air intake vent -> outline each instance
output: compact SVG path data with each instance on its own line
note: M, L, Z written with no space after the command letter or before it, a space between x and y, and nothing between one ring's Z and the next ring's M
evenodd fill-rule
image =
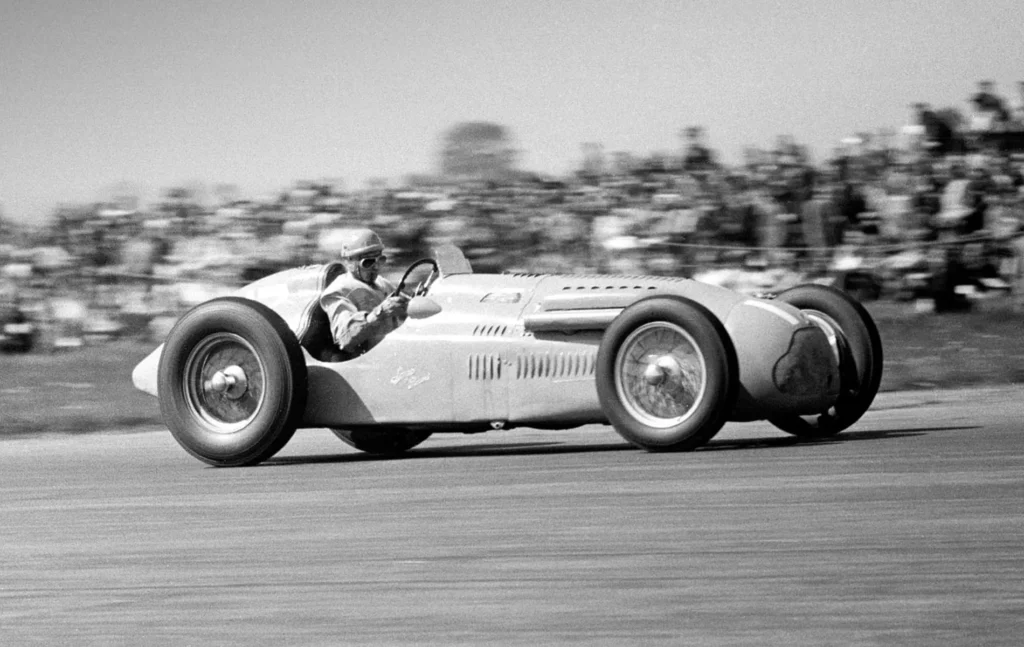
M659 285L681 283L690 280L682 277L661 277L625 275L621 276L611 275L571 275L571 276L562 277L573 281L562 287L562 291L613 290L656 290Z
M495 354L488 355L480 354L474 354L469 356L468 361L468 376L470 380L499 380L501 377L501 359L499 355Z
M479 324L473 328L472 336L496 337L507 336L510 332L510 326L503 324Z
M555 380L580 379L594 376L595 371L596 355L593 351L577 352L541 353L518 356L516 364L516 379L550 379Z

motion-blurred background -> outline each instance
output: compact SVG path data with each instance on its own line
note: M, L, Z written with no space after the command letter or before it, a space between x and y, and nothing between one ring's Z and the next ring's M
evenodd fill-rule
M689 276L754 294L809 280L841 286L865 301L906 303L909 312L965 311L988 299L1018 305L1024 290L1024 96L1013 2L984 2L968 10L956 3L906 3L882 9L869 1L809 9L806 3L522 2L199 3L177 8L151 3L6 2L0 10L0 312L3 350L45 352L121 338L159 340L184 309L281 268L333 259L349 228L371 226L387 241L393 274L443 240L461 246L477 271L618 273Z

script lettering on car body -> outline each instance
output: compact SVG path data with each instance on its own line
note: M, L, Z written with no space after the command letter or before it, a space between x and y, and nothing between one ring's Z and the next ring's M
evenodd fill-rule
M397 386L404 386L409 390L429 380L431 376L429 373L418 375L416 368L404 369L400 366L395 374L390 380L390 384Z

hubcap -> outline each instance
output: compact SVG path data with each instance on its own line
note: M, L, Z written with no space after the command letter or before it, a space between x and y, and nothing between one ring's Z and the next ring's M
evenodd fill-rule
M232 333L216 333L206 337L195 346L186 360L183 373L183 388L190 411L212 431L218 433L233 433L245 427L257 414L262 406L265 388L265 370L260 358L251 344L240 336Z
M676 425L688 418L704 395L707 379L707 369L703 355L691 335L677 325L666 322L652 322L639 327L623 341L616 358L615 371L618 396L629 413L640 422L651 427L666 428Z
M247 392L248 380L243 368L237 365L233 365L215 373L208 382L204 383L204 387L208 392L220 394L229 399L236 400L243 396Z

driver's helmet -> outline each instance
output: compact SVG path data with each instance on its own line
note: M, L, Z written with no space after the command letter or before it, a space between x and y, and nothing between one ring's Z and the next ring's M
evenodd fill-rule
M354 230L342 246L342 257L346 259L354 259L369 256L379 255L383 253L384 247L380 237L373 231L367 228Z

